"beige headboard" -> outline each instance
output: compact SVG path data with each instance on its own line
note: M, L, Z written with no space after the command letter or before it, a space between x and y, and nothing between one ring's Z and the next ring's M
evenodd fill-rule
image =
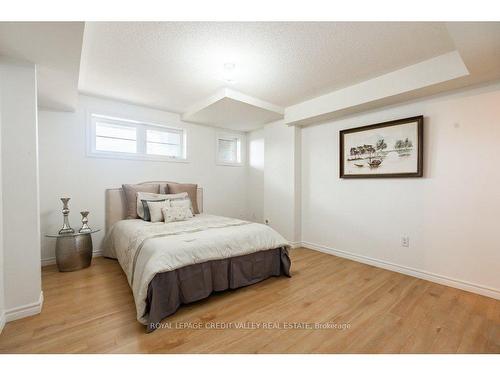
M126 205L125 196L124 192L122 188L116 188L112 189L106 189L105 194L105 227L106 233L113 224L118 221L126 218ZM197 201L198 207L200 212L203 212L203 189L198 186L197 193ZM147 181L149 182L138 183L141 184L161 184L174 183L170 181Z

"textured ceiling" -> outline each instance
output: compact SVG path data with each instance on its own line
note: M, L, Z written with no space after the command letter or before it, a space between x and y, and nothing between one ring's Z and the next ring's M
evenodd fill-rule
M179 113L187 120L242 130L258 127L276 116L265 109L300 107L299 103L331 93L345 101L345 93L392 72L424 62L453 51L459 54L469 74L446 80L448 66L414 78L409 77L410 83L403 93L376 100L371 105L385 105L471 85L500 79L500 22L393 23L387 22L302 22L194 23L162 22L158 23L136 22L115 23L111 22L0 22L0 56L37 64L39 107L53 110L75 110L78 92L129 102ZM191 107L212 97L224 87L239 93L236 98L200 108L194 113ZM441 83L419 88L416 81L439 72L444 79ZM224 63L236 63L233 77L236 82L229 84L224 81ZM338 108L338 114L349 110L361 111L364 107ZM388 80L386 90L399 83ZM331 103L326 103L328 108L319 111L332 111ZM357 98L365 97L366 92L359 92ZM384 92L383 88L375 87L378 94ZM319 110L314 108L313 119Z
M118 99L181 113L194 103L229 85L222 80L224 62L236 63L235 76L236 82L228 87L284 107L427 59L456 49L444 23L338 23L293 23L177 23L173 22L151 23L133 23L87 22L85 28L80 74L79 87L81 92Z

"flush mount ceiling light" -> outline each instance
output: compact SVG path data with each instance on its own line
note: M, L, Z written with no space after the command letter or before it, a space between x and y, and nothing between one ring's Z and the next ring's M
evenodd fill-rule
M235 64L233 63L225 63L224 65L223 80L227 82L228 83L235 83L235 76L234 78L235 70Z

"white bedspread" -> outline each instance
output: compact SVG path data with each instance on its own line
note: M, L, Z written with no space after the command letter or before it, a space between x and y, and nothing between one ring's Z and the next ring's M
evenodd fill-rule
M108 257L117 258L125 273L134 295L137 313L137 318L141 323L146 324L145 311L148 286L156 274L177 269L185 266L217 259L222 259L287 246L288 242L274 230L266 225L229 218L204 214L200 214L193 218L186 221L167 223L152 223L141 220L122 220L113 225L104 241L104 255Z

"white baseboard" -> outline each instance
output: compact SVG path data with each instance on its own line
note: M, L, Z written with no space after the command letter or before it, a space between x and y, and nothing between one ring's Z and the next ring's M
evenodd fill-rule
M300 242L295 242L289 241L289 244L292 250L293 249L298 248L302 246L302 243Z
M56 264L56 259L55 257L51 257L49 258L41 259L41 265L42 267L50 265ZM95 250L92 255L94 259L94 257L99 257L103 255L101 250Z
M36 302L24 305L10 309L5 310L4 317L5 315L5 322L9 322L30 316L38 314L41 312L43 304L43 292L41 290L39 300Z
M500 290L489 287L452 278L417 269L388 262L361 255L355 254L345 251L334 249L329 247L308 242L302 242L302 246L310 249L345 258L366 264L385 269L444 285L475 293L500 300Z
M0 312L0 335L2 332L6 322L5 318L5 314L3 310L1 311Z

